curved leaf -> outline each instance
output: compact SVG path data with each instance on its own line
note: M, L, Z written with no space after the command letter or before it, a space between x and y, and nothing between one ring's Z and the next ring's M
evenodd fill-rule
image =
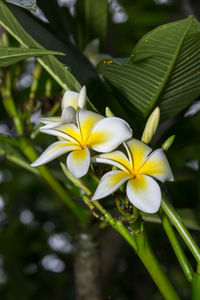
M127 116L123 109L110 92L106 88L95 69L87 59L73 43L64 43L53 35L36 20L33 20L32 16L26 14L26 12L18 7L9 5L9 6L18 18L16 19L6 5L0 0L0 24L8 30L11 35L26 47L44 49L39 43L34 40L31 36L38 40L49 49L54 49L55 46L60 51L65 53L68 55L60 57L61 62L52 56L40 57L38 60L51 76L61 85L64 90L73 90L79 92L81 87L80 83L87 86L87 93L89 98L93 99L93 104L87 99L90 107L94 107L93 105L103 114L105 106L109 106L114 111L116 111L117 115L127 119ZM70 68L64 66L63 63L69 65ZM23 29L24 27L29 33L29 34Z
M41 49L36 49L13 47L0 47L0 67L6 67L10 65L25 59L32 57L36 57L46 55L54 55L52 54L60 55L64 55L64 54L54 51L45 50Z
M176 114L182 110L200 95L200 53L199 49L200 45L200 24L192 17L179 21L160 26L144 36L137 44L131 56L131 60L127 63L122 65L107 60L99 64L98 70L115 90L123 97L124 102L126 98L130 108L130 105L145 117L148 114L158 101L160 104L162 118L170 117Z
M0 24L22 45L27 48L32 48L45 49L37 42L26 32L13 15L5 4L0 0ZM45 57L37 58L40 63L61 86L66 90L72 90L79 91L81 87L79 83L75 78L67 67L64 67L62 63L58 61L55 57L50 55Z

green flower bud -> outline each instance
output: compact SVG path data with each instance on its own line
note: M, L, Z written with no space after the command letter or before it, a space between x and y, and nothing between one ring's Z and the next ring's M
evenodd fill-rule
M143 142L147 144L150 142L157 129L159 123L160 115L160 110L157 106L150 116L147 121L145 128L143 132L142 139L141 138L142 142Z
M162 145L162 149L165 151L167 151L171 146L172 145L175 138L175 135L173 135L169 137Z
M114 117L115 116L112 111L111 111L109 107L106 107L105 112L106 117Z

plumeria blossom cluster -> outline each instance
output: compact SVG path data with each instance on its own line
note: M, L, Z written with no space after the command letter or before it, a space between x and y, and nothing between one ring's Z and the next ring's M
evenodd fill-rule
M66 91L61 102L62 110L62 117L42 118L41 121L44 125L40 130L41 132L56 136L59 140L48 147L32 165L35 167L45 164L66 153L69 153L66 162L68 169L75 178L79 178L85 175L88 171L91 163L97 163L108 164L119 168L119 170L114 170L107 173L102 177L93 196L92 200L96 200L104 198L116 191L121 185L127 182L126 191L127 199L137 208L148 213L154 213L158 211L161 201L161 191L157 180L161 182L168 180L172 181L173 177L172 172L166 157L161 148L154 151L143 142L132 138L132 131L128 123L121 119L116 117L104 117L101 115L84 109L86 98L86 89L84 86L79 93L71 91ZM122 151L116 150L122 143L127 155L127 157ZM91 150L102 153L91 157Z

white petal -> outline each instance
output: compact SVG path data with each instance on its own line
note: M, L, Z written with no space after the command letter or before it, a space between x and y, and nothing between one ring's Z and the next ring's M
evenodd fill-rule
M101 179L93 196L92 200L96 200L104 198L116 191L122 184L128 180L130 176L125 172L124 171L120 171L116 170L118 171L111 171L105 174Z
M84 108L85 106L87 96L86 95L86 86L83 86L80 91L79 93L78 100L78 107L80 108Z
M77 113L77 122L79 129L80 129L83 140L85 142L91 130L95 123L104 118L104 117L94 112L89 111L84 109L80 109Z
M71 106L76 110L77 110L78 106L78 101L79 93L72 91L66 91L63 96L61 104L62 110L66 107Z
M43 134L44 133L55 136L63 138L68 141L70 141L79 144L81 136L80 137L80 132L76 125L74 124L63 124L59 126L54 128L47 128L48 125L46 125L40 128L40 130Z
M96 156L92 157L91 162L102 163L112 165L117 167L126 172L131 172L131 167L130 163L124 153L120 151L113 151L113 152L101 154Z
M69 107L65 107L62 113L61 118L61 123L63 124L72 123L76 123L76 113L75 109L71 106L67 106Z
M50 122L52 123L47 123L47 124L41 127L40 128L40 132L44 132L45 134L46 129L51 129L57 127L61 125L61 122Z
M49 146L39 157L38 159L31 164L32 167L36 167L47 163L62 155L67 152L74 150L78 150L80 147L71 143L71 142L62 141L58 141Z
M146 161L147 157L152 150L151 148L144 143L136 139L130 139L130 140L126 142L126 149L129 155L129 159L132 160L132 163L134 167L135 171L137 171L143 164Z
M80 150L71 152L68 156L67 159L67 166L69 170L75 178L79 178L85 175L88 171L90 163L90 153L87 147L84 147L86 148Z
M61 118L58 116L54 117L47 117L41 118L39 119L41 123L46 124L52 123L55 122L60 122Z
M135 179L132 179L128 181L126 192L129 200L135 207L144 212L149 213L156 213L159 209L161 201L161 193L160 188L156 181L152 178L148 176L144 175L137 175Z
M157 149L149 155L146 161L142 167L140 168L139 173L145 174L154 177L162 182L166 181L167 180L172 181L174 180L172 172L167 159L162 149Z
M87 145L88 145L98 152L103 152L103 153L112 151L116 148L122 143L128 139L132 136L132 131L128 123L123 120L119 118L113 117L108 117L110 118L105 118L96 123L91 130L90 134L87 140Z

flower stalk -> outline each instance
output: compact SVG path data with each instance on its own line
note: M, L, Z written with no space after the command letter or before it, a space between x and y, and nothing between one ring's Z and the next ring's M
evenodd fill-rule
M181 267L188 281L191 282L193 278L194 272L191 265L188 260L184 253L178 240L171 224L168 218L161 209L160 211L160 215L164 229L168 237L172 247L178 260Z
M187 229L184 225L180 218L178 214L172 205L168 200L166 195L164 194L163 193L162 198L161 207L179 233L182 238L197 261L198 265L200 262L200 250L193 238Z
M23 125L17 110L12 96L11 89L11 74L9 70L7 70L6 73L6 77L5 82L2 78L1 80L2 80L0 88L1 95L2 97L2 101L5 109L9 117L12 118L15 126L16 131L18 136L22 136L24 132L24 130ZM1 77L1 73L0 75Z
M107 223L124 238L136 253L146 268L156 284L163 296L168 300L180 300L176 292L163 271L160 265L152 251L149 245L146 234L143 227L143 224L140 224L142 228L142 232L140 229L140 233L136 234L134 232L130 232L121 220L116 220L97 200L91 201L91 191L87 188L86 190L84 185L82 185L83 189L82 189L86 194L83 195L83 200L90 210L95 211L95 207L101 214L100 220ZM93 215L99 219L99 214ZM72 181L77 180L75 177ZM78 185L81 186L79 181ZM130 220L130 226L132 225Z

